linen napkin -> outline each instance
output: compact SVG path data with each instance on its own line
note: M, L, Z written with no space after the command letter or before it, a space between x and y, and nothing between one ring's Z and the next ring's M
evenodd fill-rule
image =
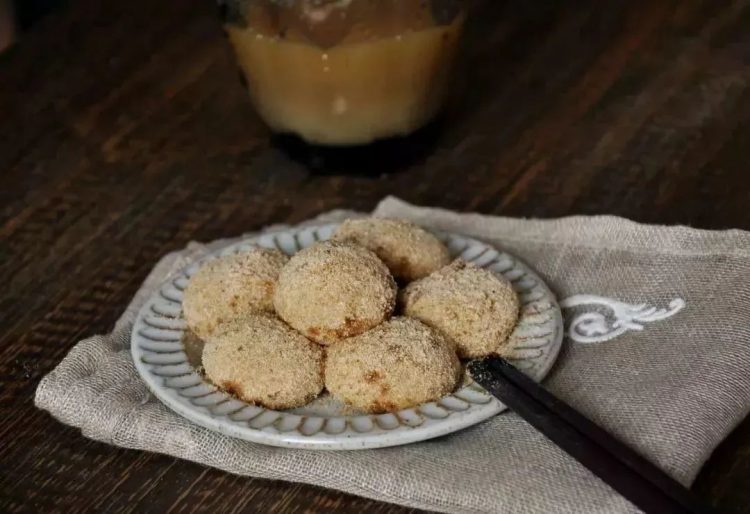
M410 219L422 225L474 236L516 255L542 274L564 305L568 333L559 360L544 384L552 391L656 463L683 484L689 485L719 442L747 415L750 408L750 233L734 230L716 232L680 227L645 226L613 216L575 217L552 220L522 220L415 207L394 198L385 198L374 211L375 215ZM80 428L84 436L118 446L168 454L239 474L313 484L398 504L445 512L633 512L637 509L514 414L506 412L476 426L439 439L406 446L367 451L329 452L274 448L233 439L192 424L157 402L137 375L129 353L130 328L139 307L168 275L203 255L209 248L193 243L183 251L167 255L157 264L110 334L83 339L38 386L35 402L62 422ZM354 214L336 210L315 221L341 220Z

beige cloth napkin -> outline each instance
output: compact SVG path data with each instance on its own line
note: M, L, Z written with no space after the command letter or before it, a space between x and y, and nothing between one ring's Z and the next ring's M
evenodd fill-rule
M584 293L604 298L576 297L567 304L594 303L573 308L565 316L576 319L577 341L600 340L591 344L566 339L562 355L545 383L552 391L617 435L686 485L691 482L714 448L750 411L750 234L739 231L710 232L681 227L645 226L614 217L574 217L548 221L499 218L414 207L390 197L377 206L376 215L407 218L424 225L478 237L516 254L542 274L561 299ZM399 504L447 512L632 512L635 508L511 412L506 413L471 428L437 440L388 449L351 452L320 452L272 448L233 439L189 423L154 399L136 374L128 349L131 324L139 306L166 276L207 251L194 243L184 251L168 255L159 262L110 334L89 338L76 345L58 367L40 382L35 403L63 422L80 428L85 436L119 446L169 454L239 474L310 483ZM643 303L672 310L661 315L625 308ZM339 211L323 216L324 220L338 220L349 214Z

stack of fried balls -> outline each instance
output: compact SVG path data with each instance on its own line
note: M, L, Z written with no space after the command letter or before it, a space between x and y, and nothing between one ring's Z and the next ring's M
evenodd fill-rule
M327 390L333 397L359 411L370 413L392 412L439 399L454 390L463 378L461 360L503 353L519 316L519 300L510 283L502 277L460 259L451 262L448 250L437 237L413 223L395 219L365 218L348 220L339 226L329 241L318 242L289 257L278 250L260 248L208 261L190 278L183 301L183 313L190 330L205 342L202 359L205 376L215 385L244 401L278 410L303 406Z

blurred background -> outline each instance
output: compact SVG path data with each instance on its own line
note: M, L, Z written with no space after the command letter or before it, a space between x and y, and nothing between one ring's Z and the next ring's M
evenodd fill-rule
M62 6L66 0L0 0L0 52L9 49L23 34L27 30L35 23L48 13Z

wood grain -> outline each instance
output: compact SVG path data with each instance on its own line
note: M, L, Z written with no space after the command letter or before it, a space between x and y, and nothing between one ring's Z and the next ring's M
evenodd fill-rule
M700 227L750 229L747 150L750 144L750 11L747 0L571 2L477 1L467 36L456 97L442 122L399 149L340 156L303 150L287 141L270 138L238 83L235 66L210 2L194 0L172 2L71 0L67 9L46 17L19 45L0 57L0 359L0 509L4 512L406 512L410 510L313 487L237 477L167 457L119 449L92 442L33 408L32 396L40 377L53 368L79 338L109 329L158 257L193 240L209 240L253 230L275 222L297 222L331 208L371 209L383 195L396 194L414 203L513 216L552 216L611 213L650 223L682 223ZM714 454L697 480L695 491L725 512L742 512L750 503L750 423L746 420Z

